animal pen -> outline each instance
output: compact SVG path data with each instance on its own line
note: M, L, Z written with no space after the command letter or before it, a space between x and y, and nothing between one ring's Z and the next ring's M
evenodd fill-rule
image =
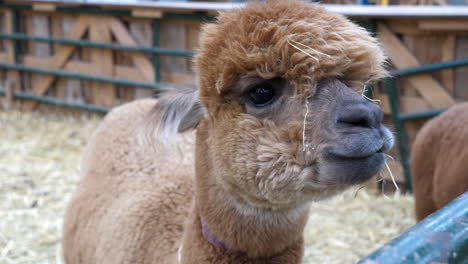
M191 57L195 54L201 24L214 19L217 12L242 5L229 3L122 2L112 3L105 1L70 2L48 1L14 1L5 0L0 2L0 97L5 106L29 111L48 104L75 109L104 113L113 107L136 99L149 97L159 90L169 89L174 86L196 86ZM451 7L419 6L363 7L339 5L325 5L332 11L344 14L375 32L387 53L393 70L392 77L368 90L374 99L379 100L387 119L393 121L397 136L399 153L391 154L401 159L401 165L395 162L390 165L400 185L411 189L408 159L409 146L426 118L434 116L459 101L468 100L468 91L465 86L468 76L468 45L468 7Z

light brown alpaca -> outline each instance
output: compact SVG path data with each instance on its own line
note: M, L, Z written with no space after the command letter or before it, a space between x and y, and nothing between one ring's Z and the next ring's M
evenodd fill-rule
M446 112L426 123L418 134L412 147L411 164L411 170L415 199L416 216L419 221L442 207L454 199L468 190L468 153L467 149L468 135L468 103L463 103L451 108Z
M82 171L83 177L72 200L65 219L63 246L66 264L168 263L253 264L268 263L299 264L303 253L303 230L307 220L309 203L330 197L354 184L365 182L383 166L384 154L392 145L391 134L381 123L382 113L376 105L366 100L358 93L366 82L380 78L386 74L383 68L384 57L377 43L366 31L339 15L331 14L316 5L295 1L269 1L265 3L252 3L243 8L222 13L216 23L204 26L200 49L195 61L199 80L199 90L174 91L157 100L139 101L119 107L110 113L91 139L85 153ZM191 132L181 135L178 141L167 143L167 138L179 131L188 131L196 126L195 151ZM143 140L141 135L151 130L149 139Z

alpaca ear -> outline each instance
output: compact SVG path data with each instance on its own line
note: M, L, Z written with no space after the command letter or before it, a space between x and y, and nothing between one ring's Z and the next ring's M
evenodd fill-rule
M198 98L198 92L196 88L175 88L162 93L156 104L147 117L145 126L146 134L152 138L156 137L163 142L169 142L176 138L178 133L184 132L196 128L200 120L203 116L205 112L203 107Z
M179 133L184 132L191 129L195 129L197 126L200 120L203 116L205 112L203 107L201 103L197 100L186 114L179 123L178 130Z

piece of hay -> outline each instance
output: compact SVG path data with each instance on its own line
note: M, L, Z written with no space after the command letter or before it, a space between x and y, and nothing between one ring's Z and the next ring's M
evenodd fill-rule
M367 100L376 104L380 104L381 101L378 99L372 99L365 95L365 93L367 88L367 84L365 84L363 90L361 92L361 96L365 98Z
M319 60L308 52L301 48L297 46L298 45L301 46L306 49L309 49L315 53L323 56L330 57L331 57L330 55L326 54L315 49L311 47L296 41L292 39L287 39L288 44L289 44L303 53L319 62ZM296 44L298 44L297 45L292 44L292 42Z
M12 263L19 264L61 263L60 243L63 215L71 194L78 179L78 174L82 150L89 136L100 119L96 116L84 114L76 117L69 115L47 115L35 113L24 113L16 111L0 111L0 189L0 264Z
M304 264L320 263L335 264L343 264L354 263L371 253L415 224L413 212L414 201L412 196L406 195L395 195L392 199L388 200L383 196L364 188L354 197L356 190L352 189L329 200L312 203L309 220L305 230L305 241Z

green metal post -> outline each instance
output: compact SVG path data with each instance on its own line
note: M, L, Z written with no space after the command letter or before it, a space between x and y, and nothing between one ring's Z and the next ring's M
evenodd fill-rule
M404 264L427 263L437 263L464 264L468 263L468 192L466 192L447 205L426 218L397 238L382 247L367 257L359 261L358 264Z
M412 191L412 187L410 171L409 160L409 152L407 147L407 143L405 130L399 114L399 107L398 92L396 88L395 80L391 78L387 78L385 81L385 84L389 98L391 109L391 113L397 138L397 142L401 161L403 168L405 178L407 190L411 192Z
M18 11L11 9L11 21L13 32L14 34L19 32L19 26L18 15ZM19 63L19 41L17 40L12 40L13 46L14 59L14 63L17 64Z
M161 27L160 23L160 19L154 19L153 22L153 47L155 48L159 48L160 44L160 27ZM160 59L160 55L158 54L153 54L153 63L155 78L155 82L157 83L161 82L161 76Z

